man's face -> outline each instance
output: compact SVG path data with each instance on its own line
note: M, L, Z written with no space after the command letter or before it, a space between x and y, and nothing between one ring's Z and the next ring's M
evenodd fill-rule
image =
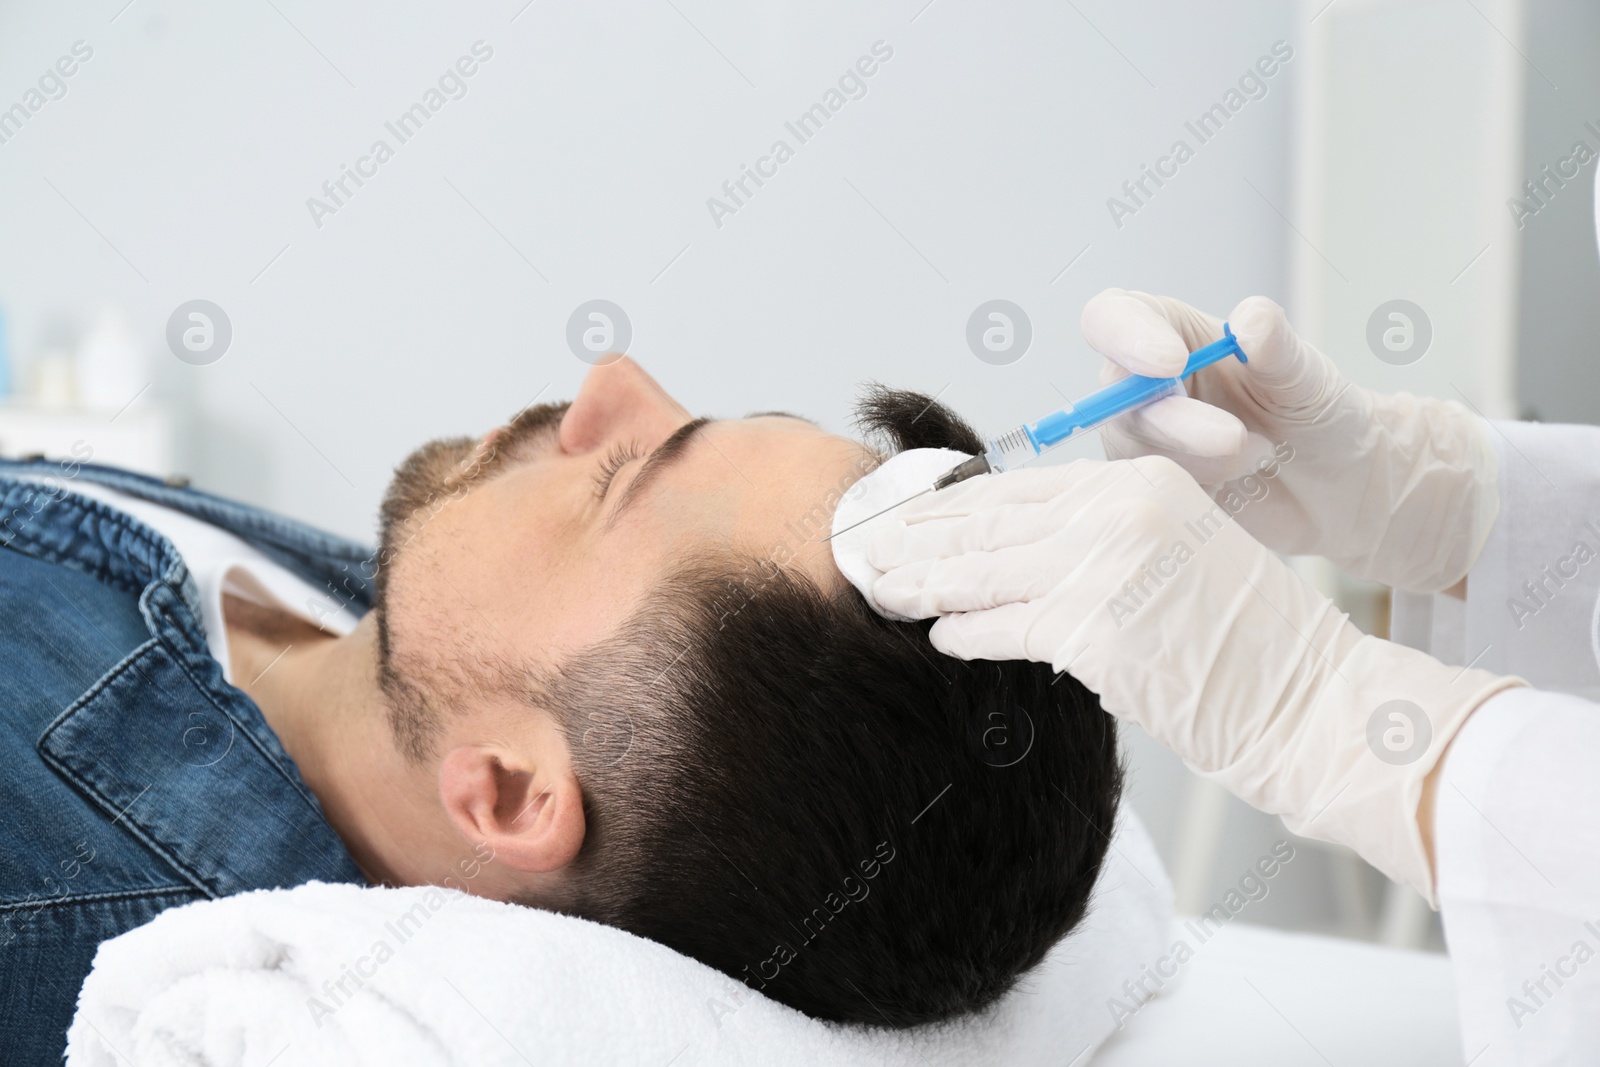
M593 369L571 404L534 407L481 439L434 442L415 452L398 474L385 503L380 610L387 633L388 659L413 680L426 671L436 693L441 669L460 682L463 663L560 665L568 656L611 635L676 564L694 552L743 553L801 568L826 591L844 587L823 541L837 497L876 462L865 447L790 416L768 415L725 421L694 420L630 359Z

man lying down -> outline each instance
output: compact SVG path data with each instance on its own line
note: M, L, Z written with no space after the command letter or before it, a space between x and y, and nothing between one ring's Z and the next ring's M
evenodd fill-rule
M933 651L922 624L893 623L875 614L835 568L825 537L837 497L882 457L791 415L692 420L630 359L593 370L572 403L529 408L482 438L431 441L402 463L382 505L377 554L278 516L110 469L42 461L0 464L0 634L7 650L0 691L6 754L0 835L0 1061L40 1062L57 1055L97 944L186 901L314 880L437 885L594 919L664 943L817 1018L902 1027L988 1006L1083 918L1114 820L1122 778L1112 720L1077 682L1036 663L959 662ZM980 448L972 429L927 397L878 389L860 407L863 430L894 447Z

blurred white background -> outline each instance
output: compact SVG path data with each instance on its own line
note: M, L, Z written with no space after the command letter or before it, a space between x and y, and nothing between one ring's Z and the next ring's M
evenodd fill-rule
M1095 387L1098 364L1076 328L1084 300L1110 285L1174 294L1221 314L1252 292L1277 298L1357 381L1460 398L1493 415L1600 418L1600 364L1587 356L1598 323L1591 164L1519 228L1506 202L1581 140L1600 151L1600 17L1589 4L1543 0L1163 0L804 2L510 0L451 4L105 0L68 4L0 3L0 158L0 294L13 397L0 416L0 448L11 454L85 439L101 461L134 463L364 538L393 464L426 437L482 432L532 400L569 397L588 367L567 348L566 321L580 302L609 299L632 321L631 353L693 412L727 416L782 406L844 432L858 384L871 379L936 394L985 429L1000 429ZM1277 821L1197 791L1178 761L1132 737L1135 794L1191 909L1209 907L1283 831ZM1345 856L1307 847L1246 919L1369 937L1384 934L1380 882ZM979 361L966 343L968 315L995 297L1020 304L1033 326L1029 351L1006 366ZM215 302L231 322L232 343L216 362L191 366L168 351L168 316L195 298ZM1395 298L1412 300L1430 317L1431 347L1400 367L1379 360L1366 342L1368 316ZM892 54L805 144L787 129L874 48ZM403 145L388 128L475 47L491 54ZM783 139L795 154L718 225L706 202ZM394 153L329 215L307 207L381 138ZM1194 155L1136 200L1124 188L1182 139ZM1203 144L1188 125L1233 93L1240 104ZM1381 595L1345 590L1369 626L1385 625ZM74 74L55 83L46 74L78 48ZM1273 76L1240 84L1277 47Z

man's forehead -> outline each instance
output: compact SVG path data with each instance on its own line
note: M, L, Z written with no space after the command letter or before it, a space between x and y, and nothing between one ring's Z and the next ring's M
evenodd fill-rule
M782 412L757 412L740 419L699 420L696 432L689 436L681 452L691 472L678 482L713 482L731 476L763 495L803 490L815 484L824 489L850 468L879 461L875 453L857 441L827 431L810 419ZM852 481L864 471L853 474Z
M787 546L790 559L813 555L804 545L827 547L821 543L831 530L832 514L845 491L881 462L878 455L858 442L822 430L813 423L774 414L707 424L685 449L681 464L664 473L659 486L649 492L658 501L692 523L702 517L716 524L715 516L733 514L733 527L727 531L743 550L768 557L773 546Z
M813 420L801 415L779 410L769 410L750 413L745 417L749 419L770 418L782 418L796 420L814 426L820 426Z

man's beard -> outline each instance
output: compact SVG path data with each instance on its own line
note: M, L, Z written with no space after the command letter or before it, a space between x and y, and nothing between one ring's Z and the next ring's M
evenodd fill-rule
M516 462L532 458L552 444L569 402L527 407L514 416L498 439L480 455L477 440L463 436L431 440L414 450L397 468L380 507L378 560L374 597L374 609L382 608L387 585L386 578L401 551L440 510L464 496L470 489Z
M478 485L511 466L543 454L553 446L569 402L529 406L516 414L496 441L480 454L477 439L466 437L438 438L415 449L397 468L379 509L379 546L373 592L373 612L377 625L379 682L391 704L391 720L397 727L397 742L411 757L421 759L439 717L434 709L443 703L431 684L403 669L392 654L392 627L387 610L391 576L406 547L437 514ZM397 704L407 710L397 714Z

